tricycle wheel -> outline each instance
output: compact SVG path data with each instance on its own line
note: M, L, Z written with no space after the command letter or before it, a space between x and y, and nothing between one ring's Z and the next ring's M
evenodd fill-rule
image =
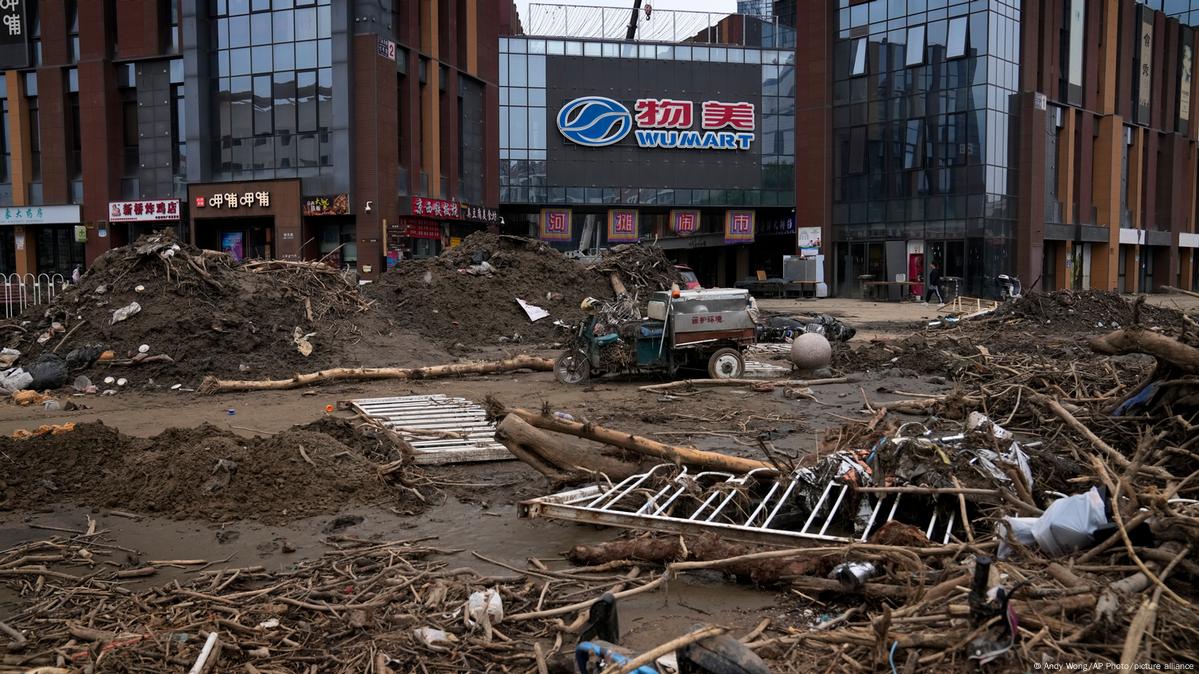
M560 356L554 363L554 372L559 382L569 385L579 384L587 380L590 375L590 362L586 355L579 351L568 351Z
M739 378L744 374L745 366L743 356L738 350L731 348L722 348L713 353L709 359L708 368L709 377L713 379L732 379Z

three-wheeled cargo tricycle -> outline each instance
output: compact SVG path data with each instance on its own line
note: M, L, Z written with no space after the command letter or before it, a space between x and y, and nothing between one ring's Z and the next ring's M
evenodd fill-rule
M751 297L746 289L701 289L654 292L649 299L646 319L624 321L613 319L602 311L591 311L584 321L574 327L571 342L555 364L555 372L560 383L579 384L594 375L624 372L663 372L673 377L682 369L706 369L709 377L724 379L742 377L745 367L743 351L755 341L755 324L751 315ZM597 307L599 303L591 300L590 307Z

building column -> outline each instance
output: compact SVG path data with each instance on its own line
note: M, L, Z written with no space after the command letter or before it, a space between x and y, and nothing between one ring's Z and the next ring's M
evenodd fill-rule
M1109 228L1108 243L1096 243L1093 247L1092 258L1091 281L1093 288L1109 290L1118 287L1118 261L1116 256L1119 250L1122 151L1120 144L1124 142L1122 118L1116 114L1100 118L1093 160L1093 182L1091 190L1096 208L1096 224Z
M1119 246L1124 257L1125 265L1125 279L1124 292L1132 294L1140 292L1139 284L1139 280L1140 271L1139 266L1141 253L1139 245L1129 245Z
M1188 248L1178 248L1180 260L1180 278L1178 282L1181 289L1193 291L1192 283L1192 279L1194 272L1196 249Z
M1072 257L1072 253L1073 241L1059 242L1055 250L1055 268L1057 271L1053 289L1058 290L1068 289L1071 287L1072 273L1072 268L1067 264Z
M19 226L13 227L15 250L15 273L19 275L30 274L36 274L37 268L36 231L33 227Z
M1058 152L1058 194L1062 204L1062 224L1074 224L1077 220L1074 211L1074 181L1075 169L1074 165L1075 153L1075 135L1077 120L1077 110L1072 107L1065 107L1063 127L1059 135Z
M804 84L796 87L795 116L795 195L797 204L802 204L807 226L819 226L822 230L822 252L826 257L824 282L834 287L834 236L832 220L832 108L831 77L833 70L832 46L836 30L836 3L803 1L796 3L796 81Z
M1088 4L1092 12L1100 11L1102 24L1100 42L1099 85L1099 113L1106 115L1115 114L1116 110L1118 79L1117 55L1119 47L1119 0L1090 0Z
M1046 160L1048 145L1046 131L1048 122L1046 110L1036 105L1036 93L1027 92L1021 95L1020 109L1021 119L1019 144L1020 180L1026 188L1021 190L1022 196L1018 203L1015 237L1015 273L1020 278L1032 280L1040 277L1043 269L1046 201Z
M376 50L377 36L373 34L355 35L351 40L353 51L353 88L367 96L355 106L352 142L354 163L351 206L355 217L359 272L366 278L374 279L385 269L384 254L386 238L385 223L396 222L398 215L398 199L395 187L398 170L398 147L395 141L398 133L398 92L396 87L395 63L378 55ZM367 200L372 202L370 213L365 208Z

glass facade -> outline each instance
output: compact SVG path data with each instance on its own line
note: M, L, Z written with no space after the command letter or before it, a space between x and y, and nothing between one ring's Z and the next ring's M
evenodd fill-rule
M330 0L218 0L212 3L212 80L214 113L213 180L223 181L317 176L332 173L330 138L333 114L332 30Z
M833 223L839 291L850 292L863 274L879 280L918 273L909 257L919 250L919 270L935 261L946 276L962 278L961 292L988 294L998 273L1012 273L1015 221L1017 217L1018 111L1016 104L1019 69L1020 17L1019 0L879 0L851 5L848 0L840 0L837 40L834 47Z
M1177 18L1181 23L1192 26L1199 25L1199 0L1137 0L1138 3L1143 4L1153 9L1164 12L1169 17Z
M566 40L525 37L500 38L500 202L511 204L617 204L655 206L794 206L795 85L795 51L701 45ZM547 143L566 143L557 132L547 104L546 60L555 56L574 56L621 60L635 69L638 61L750 64L761 76L761 99L753 101L761 115L752 151L761 156L754 169L759 172L754 189L713 189L707 183L681 186L669 178L658 184L603 185L549 184L547 177ZM702 87L694 93L697 100L703 97Z
M738 0L737 5L737 13L765 18L769 18L773 16L773 0Z

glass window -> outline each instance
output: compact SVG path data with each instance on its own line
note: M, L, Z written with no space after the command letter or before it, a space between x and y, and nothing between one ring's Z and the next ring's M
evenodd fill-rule
M283 134L294 133L296 129L296 81L294 72L281 72L273 75L274 116L274 125L276 133Z
M583 47L581 42L573 41L568 41L565 45L565 51L566 55L579 56L583 55Z
M250 77L231 77L230 109L231 135L236 138L252 136L252 113L251 92L252 82Z
M289 10L284 11L277 11L272 14L273 32L273 41L279 43L292 42L294 39L294 13Z
M299 71L297 75L297 128L300 133L317 131L317 104L316 95L317 71Z
M908 28L905 65L908 66L921 65L924 63L925 41L925 27L923 25Z
M620 46L614 43L602 43L602 56L608 58L616 58L620 56Z
M546 108L533 108L528 108L529 148L546 148Z
M272 45L265 45L253 47L251 56L253 73L269 73L273 70Z
M294 44L290 43L283 44L276 44L273 48L273 63L275 71L289 71L294 70L295 66L294 51Z
M331 39L327 38L318 41L318 65L321 67L329 67L332 65L331 46Z
M305 40L316 39L318 35L316 14L317 12L316 8L295 9L295 40Z
M318 65L318 58L317 41L311 40L296 43L296 69L303 69L316 68Z
M966 56L966 40L968 29L968 17L963 16L952 19L949 24L949 36L946 57L951 59Z
M250 20L248 16L233 17L229 19L229 45L234 48L250 46Z
M528 77L527 86L532 87L546 87L545 75L546 65L545 56L531 55L527 57L528 59Z
M272 108L272 79L270 75L258 76L253 78L253 129L254 135L268 135L273 133Z
M255 45L270 44L272 40L271 41L272 18L270 13L260 13L251 15L250 20L251 44Z
M248 75L251 71L251 53L249 48L229 50L230 66L230 74L235 76L242 75Z
M867 42L867 38L860 38L854 41L853 46L850 75L855 76L865 75L867 67L866 62Z
M527 86L528 81L527 76L527 63L528 57L520 54L511 54L509 57L509 67L508 69L509 77L508 81L510 86L519 87Z
M331 17L330 8L327 4L317 8L317 16L318 38L331 38Z
M584 45L584 55L591 57L601 57L601 47L600 43L592 42L586 42Z

